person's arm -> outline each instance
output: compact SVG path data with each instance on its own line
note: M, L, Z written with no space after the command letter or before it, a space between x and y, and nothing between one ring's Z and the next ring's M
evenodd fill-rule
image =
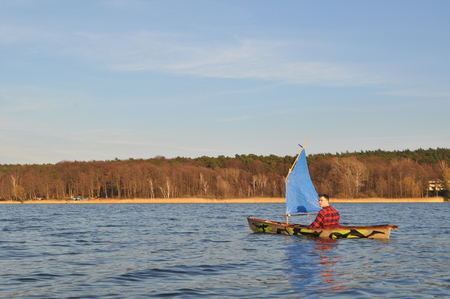
M323 210L321 210L318 214L313 222L307 227L311 229L318 228L322 228L324 225L324 219Z

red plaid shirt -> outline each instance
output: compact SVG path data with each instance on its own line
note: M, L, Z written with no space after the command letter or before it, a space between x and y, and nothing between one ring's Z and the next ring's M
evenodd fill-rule
M322 228L326 226L338 226L340 225L339 221L340 217L340 213L331 206L327 206L327 207L322 208L322 210L318 213L316 218L311 225L307 227L311 229L318 228Z

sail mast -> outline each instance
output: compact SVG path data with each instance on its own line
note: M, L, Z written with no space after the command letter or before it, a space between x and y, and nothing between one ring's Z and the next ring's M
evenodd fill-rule
M285 183L286 181L287 183L289 176L297 163L298 160L301 154L309 140L309 136L305 141L303 145L303 146L299 144L300 148L301 147L300 151L297 156L294 162L289 170L287 175L285 179ZM286 218L286 224L288 224L289 220L289 216L290 216L287 212L285 216Z

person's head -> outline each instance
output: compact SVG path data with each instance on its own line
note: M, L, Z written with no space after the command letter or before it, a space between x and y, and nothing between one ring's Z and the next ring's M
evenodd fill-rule
M319 205L323 208L329 206L329 196L326 194L319 194Z

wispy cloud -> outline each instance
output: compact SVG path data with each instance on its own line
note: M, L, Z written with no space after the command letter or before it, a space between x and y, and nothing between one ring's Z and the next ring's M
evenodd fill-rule
M0 102L2 106L3 112L32 111L38 112L39 111L44 111L55 110L62 107L72 107L77 105L81 101L88 103L93 99L90 96L79 91L67 90L62 90L29 85L22 85L15 87L14 86L4 87L0 86Z
M407 89L403 90L396 90L380 93L383 95L399 96L406 97L411 97L430 98L446 98L450 97L450 92L446 91L433 91L417 89Z
M125 34L106 34L80 31L74 32L43 31L30 28L16 28L0 27L0 38L4 44L31 44L40 51L60 56L64 55L82 58L113 71L124 72L145 71L160 72L182 76L189 76L219 78L263 80L293 84L324 86L357 86L378 84L384 80L380 76L363 70L362 66L341 63L311 58L311 52L321 44L312 45L306 41L304 43L279 40L262 40L247 38L240 38L216 40L205 40L198 36L166 32L138 31Z
M247 120L251 118L250 116L244 116L240 117L233 118L221 119L217 121L219 122L231 122L242 121Z
M34 43L46 42L57 39L60 35L49 31L44 30L40 30L36 28L24 26L10 27L12 26L0 26L0 44L7 45L19 44Z
M362 71L356 67L337 63L321 61L306 61L288 54L286 48L295 48L295 44L277 41L240 40L236 39L233 43L216 45L208 44L188 45L179 45L177 41L165 40L149 40L139 43L135 42L133 46L134 54L140 46L141 48L138 55L126 55L129 51L125 49L120 58L109 63L112 70L119 71L157 71L182 75L191 75L201 77L241 79L255 79L282 82L292 84L337 86L371 85L380 83L383 79L379 76Z

